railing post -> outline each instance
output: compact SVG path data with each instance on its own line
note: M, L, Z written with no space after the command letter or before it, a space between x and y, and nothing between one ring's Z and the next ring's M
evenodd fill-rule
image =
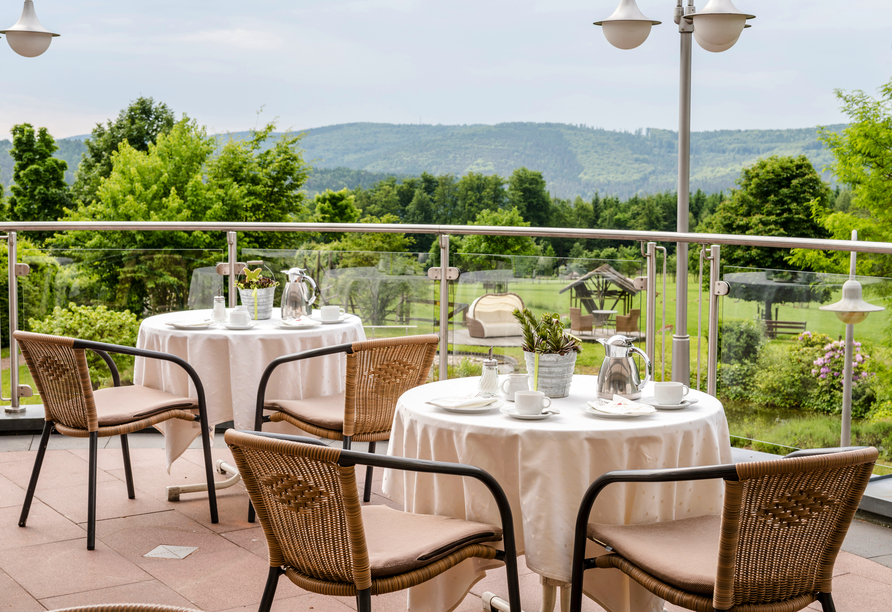
M657 268L656 261L656 242L648 242L646 249L646 275L647 281L646 292L646 319L645 324L646 346L646 354L652 365L655 363L655 343L656 321L656 272Z
M233 231L227 231L229 273L228 278L229 307L234 308L238 306L238 295L236 291L236 276L235 272L237 260L237 232Z
M25 408L20 406L18 359L17 343L12 333L17 330L18 308L17 279L16 267L17 261L17 233L13 231L8 231L8 290L9 324L10 370L10 393L11 405L5 408L6 413L17 413L24 412Z
M707 394L715 396L717 392L717 369L718 347L718 305L719 297L728 293L721 284L719 276L720 272L720 245L711 245L710 268L708 330L707 377Z
M439 235L439 241L441 266L440 283L440 351L439 380L446 380L448 375L448 292L449 244L450 240L448 235Z

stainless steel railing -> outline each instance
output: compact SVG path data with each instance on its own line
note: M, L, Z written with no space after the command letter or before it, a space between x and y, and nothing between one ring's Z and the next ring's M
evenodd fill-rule
M864 253L892 254L892 243L803 238L699 234L687 232L658 232L592 229L433 225L306 223L157 222L8 222L0 223L0 232L5 232L8 243L9 307L11 404L6 411L21 411L19 398L30 394L30 389L24 389L18 383L18 349L12 334L18 327L18 300L17 277L25 272L17 260L17 233L21 231L183 231L226 232L228 261L222 263L229 277L230 306L236 306L235 275L237 268L237 232L320 232L409 233L438 235L441 260L437 276L440 280L440 378L445 379L447 375L448 339L448 317L449 239L450 235L485 235L568 238L640 242L647 259L646 288L648 292L646 334L647 354L652 357L655 341L655 306L656 272L656 250L663 250L655 243L670 242L702 245L709 248L710 273L707 363L707 391L714 395L716 391L717 357L718 299L725 290L719 280L720 245L742 245L776 248L796 248Z

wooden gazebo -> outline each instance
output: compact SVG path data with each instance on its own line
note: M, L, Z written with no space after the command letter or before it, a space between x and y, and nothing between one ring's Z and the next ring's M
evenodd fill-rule
M608 264L604 264L599 267L587 273L561 289L559 294L571 290L571 307L577 307L589 313L606 310L615 310L622 314L626 314L632 309L633 298L638 292L632 280L624 276Z

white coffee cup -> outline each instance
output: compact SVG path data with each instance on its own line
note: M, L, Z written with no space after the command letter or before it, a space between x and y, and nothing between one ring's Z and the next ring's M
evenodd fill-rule
M527 415L532 415L541 414L543 410L551 405L551 399L545 396L544 392L538 391L527 391L519 390L514 393L515 408L518 414Z
M324 321L335 321L339 319L339 317L345 314L345 310L338 306L324 306L319 309L321 318Z
M654 397L657 403L663 405L679 405L690 390L687 386L679 382L668 382L658 382L654 383Z
M244 326L248 325L250 318L249 314L244 306L240 306L231 312L230 315L229 321L231 325L240 326Z
M515 392L529 390L528 378L528 374L510 374L507 379L504 380L500 386L500 389L508 401L515 401Z

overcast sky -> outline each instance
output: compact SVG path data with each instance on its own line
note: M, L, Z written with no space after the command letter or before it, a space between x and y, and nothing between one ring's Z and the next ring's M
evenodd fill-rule
M619 0L243 0L185 1L33 0L42 25L61 34L42 57L20 58L0 40L0 138L7 138L11 125L24 122L47 127L56 138L88 133L97 122L108 120L139 95L150 96L196 119L214 132L237 131L254 126L259 108L267 120L278 116L280 128L300 129L352 122L462 124L524 121L574 123L619 130L655 127L677 130L678 70L678 33L672 18L674 0L638 0L644 15L663 21L640 48L623 52L610 46L592 22L611 14ZM692 130L807 127L844 121L833 89L875 91L892 76L892 2L888 0L737 0L737 8L758 15L731 50L715 55L694 46ZM20 17L21 2L8 0L0 3L0 26L9 27Z

